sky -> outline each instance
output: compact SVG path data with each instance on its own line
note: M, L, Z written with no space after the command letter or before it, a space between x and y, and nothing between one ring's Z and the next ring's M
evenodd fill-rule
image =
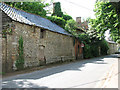
M95 18L93 10L95 5L96 0L53 0L55 2L60 2L61 4L62 11L67 13L68 15L72 16L75 21L76 19L76 17L81 17L82 21L84 20L82 19L87 19L88 17L93 18ZM105 34L106 37L107 35L106 40L108 40L109 36L110 38L109 34L109 31L106 31ZM47 2L50 2L51 0L47 0ZM52 4L52 6L50 8L54 6Z
M95 2L96 0L53 0L54 2L58 2L59 1L61 4L62 11L67 13L68 15L72 16L75 21L76 19L76 17L82 17L80 18L85 19L89 17L94 18L95 18L93 10L94 8ZM50 0L47 0L47 2L50 2Z

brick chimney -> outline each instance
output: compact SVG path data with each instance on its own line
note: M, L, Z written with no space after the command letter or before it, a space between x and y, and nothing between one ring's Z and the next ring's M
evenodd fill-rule
M81 17L76 17L76 20L77 24L81 24Z
M86 21L84 21L84 26L87 31L88 29L88 22Z
M53 14L55 11L55 6L56 2L53 2Z

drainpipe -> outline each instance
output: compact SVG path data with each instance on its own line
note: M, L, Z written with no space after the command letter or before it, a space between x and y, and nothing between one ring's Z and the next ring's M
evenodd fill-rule
M5 42L6 48L5 46L6 50L5 53L6 51L5 62L5 72L7 72L7 34L6 32Z
M82 48L82 60L84 58L83 47ZM83 41L80 42L83 44Z

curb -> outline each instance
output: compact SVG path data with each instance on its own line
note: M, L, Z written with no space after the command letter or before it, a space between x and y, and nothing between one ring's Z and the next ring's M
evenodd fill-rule
M113 63L112 68L113 69L109 72L108 77L105 78L107 78L102 87L103 88L105 88L108 84L112 76L112 73L114 69L113 70L114 66L113 68L114 64Z
M114 69L114 67L116 63L115 63L111 65L110 68L107 73L104 74L102 78L101 78L99 83L97 84L95 88L105 88L108 84L110 80L112 77Z

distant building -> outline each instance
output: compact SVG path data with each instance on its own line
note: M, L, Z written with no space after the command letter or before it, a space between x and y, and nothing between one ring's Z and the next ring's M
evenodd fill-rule
M81 22L81 17L76 17L77 27L85 31L89 30L88 29L88 22L87 21Z
M114 42L110 36L110 30L107 30L105 33L105 39L108 43L109 47L108 54L115 54L113 53L118 52L118 46L116 42Z

